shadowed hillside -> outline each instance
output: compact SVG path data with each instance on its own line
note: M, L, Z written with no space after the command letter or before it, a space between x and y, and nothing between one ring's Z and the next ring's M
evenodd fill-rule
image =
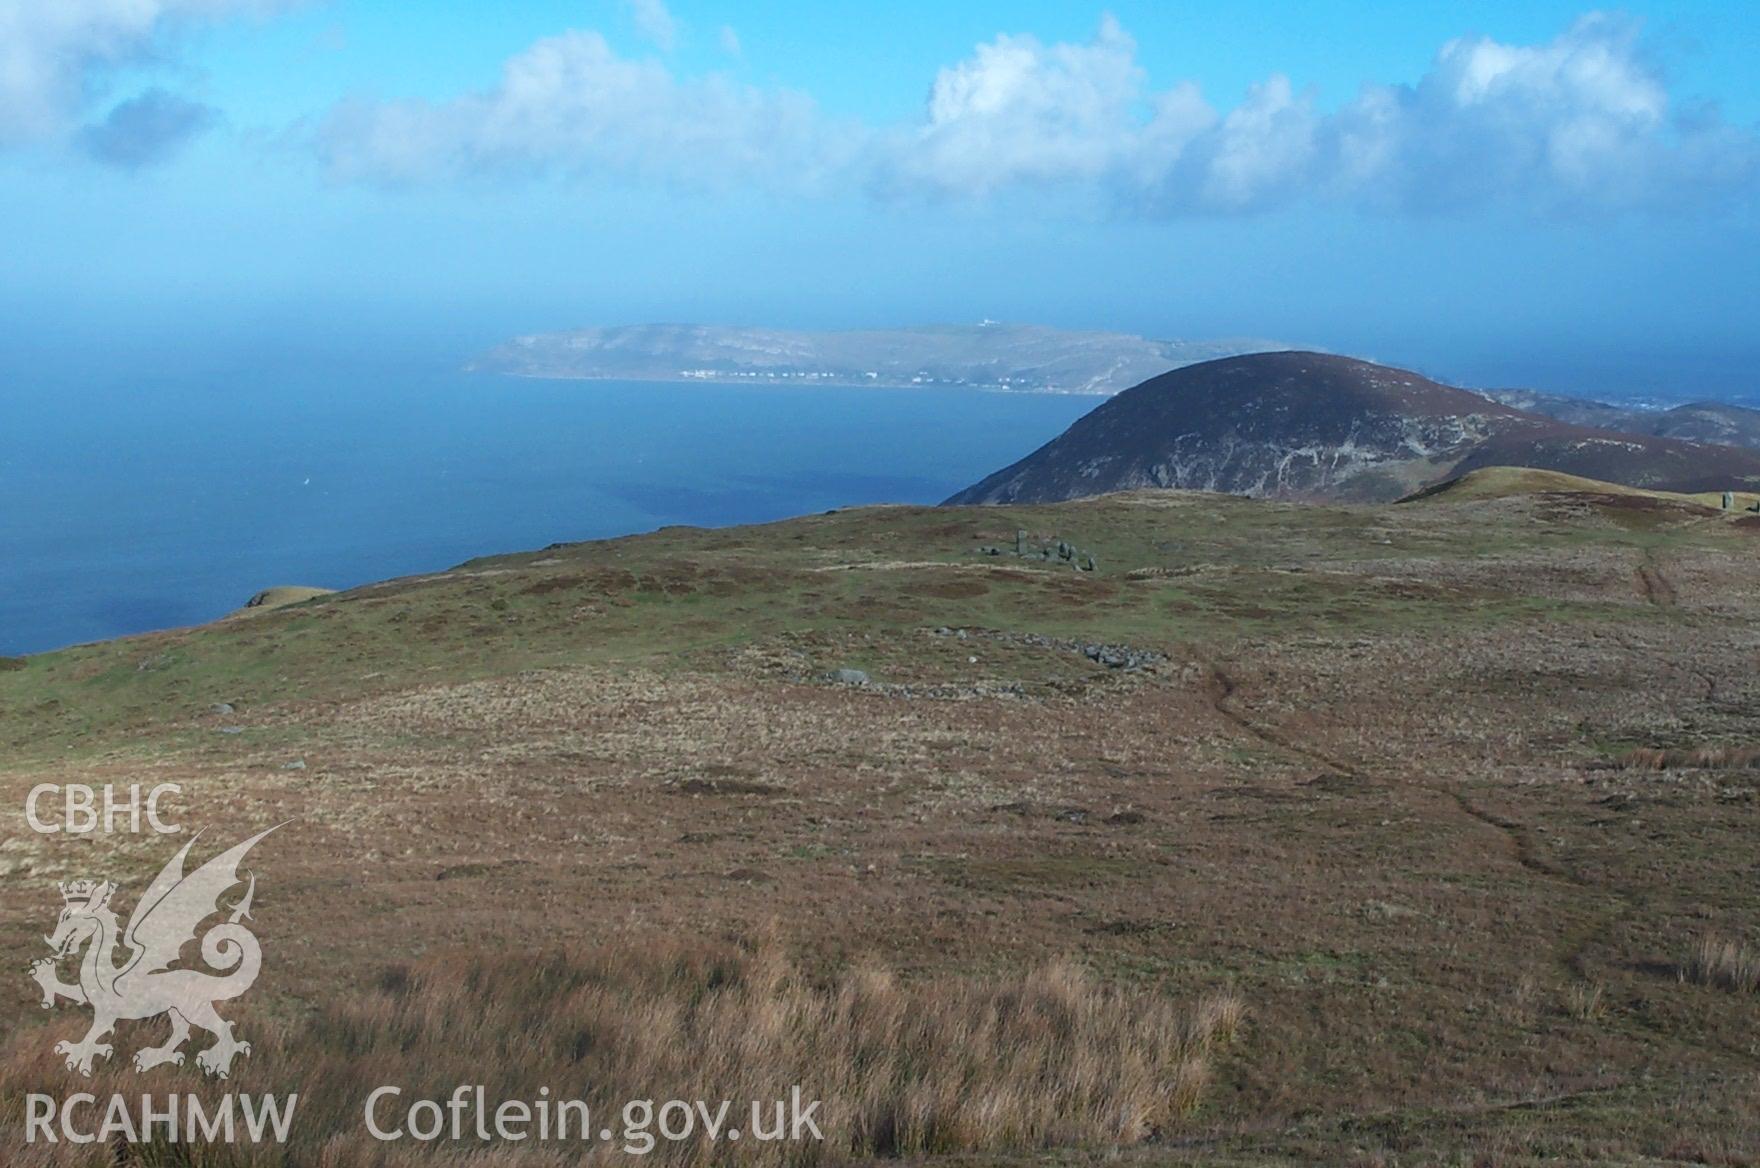
M1138 385L1099 406L1046 446L947 500L955 504L1047 502L1120 490L1156 487L1304 499L1388 500L1461 472L1494 465L1535 467L1657 490L1702 491L1760 483L1760 453L1600 430L1524 412L1469 391L1441 385L1410 372L1325 354L1284 351L1228 358L1176 370Z

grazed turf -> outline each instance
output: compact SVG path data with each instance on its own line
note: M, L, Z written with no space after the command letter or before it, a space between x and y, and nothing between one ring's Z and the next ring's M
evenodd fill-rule
M0 950L38 947L56 880L86 873L98 848L24 833L16 809L35 781L179 781L187 820L226 839L298 815L263 857L264 1010L296 1012L394 960L430 951L754 930L774 919L810 965L837 969L867 953L905 971L977 974L1073 953L1102 975L1191 995L1231 986L1252 1013L1189 1142L1132 1155L1197 1163L1750 1162L1759 1156L1760 1000L1675 976L1700 936L1756 937L1760 903L1753 861L1760 771L1611 766L1634 747L1740 750L1760 743L1758 531L1702 511L1556 492L1383 507L1308 507L1189 495L1143 495L1011 510L863 509L719 532L686 529L494 558L209 626L48 654L0 674L1 848ZM1097 557L1096 571L979 551L1013 546L1018 526L1035 546L1065 539ZM136 885L166 851L152 839L104 844L109 871ZM0 1004L35 1044L48 1037L20 978ZM1139 668L1110 668L1083 650L1101 644L1146 654ZM831 681L838 668L865 670L867 686Z

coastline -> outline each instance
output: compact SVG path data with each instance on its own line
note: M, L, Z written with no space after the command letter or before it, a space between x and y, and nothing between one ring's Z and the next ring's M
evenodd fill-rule
M459 373L473 376L484 375L539 381L624 382L651 384L706 385L740 388L822 388L968 391L1020 395L1110 398L1116 394L1105 390L1041 387L1014 387L997 383L905 382L882 380L848 380L830 377L760 377L720 376L716 377L651 374L647 375L629 374L539 373L466 366L460 367Z

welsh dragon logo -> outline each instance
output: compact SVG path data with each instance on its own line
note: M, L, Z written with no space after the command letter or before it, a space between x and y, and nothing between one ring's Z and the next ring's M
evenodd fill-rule
M55 956L34 960L29 971L44 993L43 1008L53 1008L59 998L92 1006L94 1018L84 1040L56 1044L69 1069L89 1078L96 1058L112 1056L113 1047L104 1041L118 1021L169 1018L171 1038L161 1046L142 1049L132 1058L135 1070L146 1071L165 1063L184 1064L181 1049L194 1027L213 1035L215 1042L195 1056L200 1068L224 1080L237 1056L250 1054L250 1044L236 1040L231 1025L217 1014L215 1004L239 997L252 986L261 968L261 951L256 937L239 922L249 919L255 888L254 873L243 897L230 906L230 917L202 935L201 957L212 969L230 971L218 976L199 969L170 968L207 918L223 908L217 901L242 880L237 869L247 852L277 828L267 829L214 858L186 876L182 868L195 836L164 866L137 902L125 927L109 905L117 886L107 881L77 880L59 885L65 904L53 934L45 938ZM77 985L60 982L56 963L83 948Z

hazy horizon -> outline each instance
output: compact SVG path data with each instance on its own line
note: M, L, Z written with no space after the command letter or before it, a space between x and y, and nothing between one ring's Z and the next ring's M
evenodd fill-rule
M1647 0L1607 14L1559 2L1389 9L1369 20L1341 2L1179 10L1138 2L1088 7L1033 3L802 12L685 0L449 7L416 22L383 0L292 3L102 0L63 20L47 6L4 5L10 65L0 73L0 206L8 259L0 300L14 362L35 348L104 349L157 368L237 348L299 360L392 351L450 362L514 333L659 320L830 329L993 319L1174 337L1268 336L1403 365L1451 380L1581 393L1694 395L1755 392L1751 305L1760 299L1760 94L1748 66L1760 44L1760 14L1749 6L1698 0Z
M57 625L89 636L202 617L309 564L344 585L544 538L612 534L659 522L729 521L896 496L929 502L1051 439L1078 407L837 397L809 412L826 444L850 426L891 427L910 452L851 446L848 467L803 455L785 411L759 397L616 394L461 378L463 362L515 334L662 321L817 330L1004 321L1186 341L1255 336L1396 365L1454 384L1646 401L1760 400L1752 305L1760 300L1760 95L1748 67L1760 45L1760 12L1707 0L1645 0L1613 14L1553 0L1364 12L1342 2L1170 8L1140 0L1095 7L1029 2L821 9L644 0L439 7L417 19L385 0L96 0L73 8L0 0L0 401L11 423L0 442L7 590L45 604L56 571L117 595L123 619ZM500 457L572 470L488 491L502 506L385 557L364 527L317 510L284 525L258 464L295 470L283 438L353 449L361 523L421 524L447 480L388 419L407 416L409 431L468 452L472 429L504 436ZM602 508L592 501L654 486L608 452L668 432L677 458L723 432L793 487L752 492L736 465L658 508ZM577 453L518 427L553 404L599 428ZM561 488L588 492L542 533L518 520ZM381 512L376 462L408 512ZM65 554L109 539L108 561ZM105 517L118 499L137 518L129 529ZM460 455L472 474L495 479L495 466ZM226 560L241 541L269 559ZM213 579L176 586L197 562Z
M1740 402L1760 399L1760 342L1698 346L1654 344L1645 336L1574 348L1531 337L1510 345L1470 337L1434 343L1377 335L1373 329L1314 335L1250 327L1202 329L1140 317L1010 318L983 314L851 316L829 308L779 319L747 313L696 317L664 312L626 318L557 312L529 313L507 303L423 315L392 306L352 306L349 311L325 305L205 306L199 312L144 302L133 314L111 316L105 323L40 304L6 311L11 326L0 338L0 367L7 375L0 395L31 395L46 383L138 389L156 381L175 383L190 375L234 377L239 391L249 392L251 373L270 363L329 368L457 371L467 360L517 335L585 327L662 323L815 330L876 329L975 323L983 319L1073 329L1133 333L1157 340L1205 340L1229 337L1261 337L1410 369L1443 382L1473 388L1519 387L1574 396L1679 400L1703 397Z

